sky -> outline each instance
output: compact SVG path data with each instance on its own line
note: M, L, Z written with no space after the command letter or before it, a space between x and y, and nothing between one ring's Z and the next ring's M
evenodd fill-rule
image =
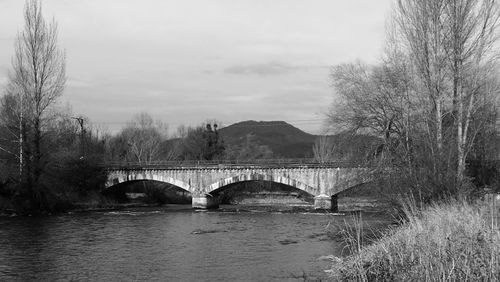
M243 120L284 120L309 133L320 134L325 114L335 98L329 75L332 66L357 60L373 64L379 60L384 44L385 24L390 12L391 0L159 0L43 0L43 15L48 19L54 18L58 25L59 46L65 50L68 78L65 91L59 102L61 106L70 105L75 115L86 116L95 124L115 133L139 112L148 112L154 119L161 120L172 128L182 125L197 125L207 120L218 120L224 126ZM17 0L0 0L0 92L6 83L14 50L15 38L24 25L22 14L25 1Z

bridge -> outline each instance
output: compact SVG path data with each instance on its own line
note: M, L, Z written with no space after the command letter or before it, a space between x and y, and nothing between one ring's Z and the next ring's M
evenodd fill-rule
M349 163L318 163L308 159L299 160L254 160L250 162L221 161L213 162L161 162L144 164L134 163L112 163L106 164L107 177L106 188L122 183L141 180L152 180L159 181L174 185L191 193L193 208L218 208L219 200L213 195L220 189L234 183L249 181L269 181L284 184L301 190L313 196L315 200L314 205L317 209L337 210L336 195L341 192L357 185L371 181L372 173L370 168L356 166Z

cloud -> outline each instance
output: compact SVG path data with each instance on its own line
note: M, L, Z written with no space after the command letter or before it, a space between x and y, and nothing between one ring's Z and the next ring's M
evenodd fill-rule
M270 62L262 64L241 65L237 65L227 68L224 72L228 74L249 75L258 75L262 76L286 74L297 70L302 68L298 66L294 66L279 62Z
M330 67L326 65L291 65L281 62L273 61L268 63L260 64L236 65L225 69L224 73L228 74L247 75L258 75L262 76L279 75L288 74L293 72L304 71L308 71L312 69L324 69Z

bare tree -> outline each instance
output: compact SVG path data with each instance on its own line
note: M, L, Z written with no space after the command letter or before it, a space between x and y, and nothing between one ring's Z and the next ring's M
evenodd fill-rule
M387 46L381 63L371 67L360 63L346 64L334 67L332 75L338 100L330 114L331 123L339 124L352 132L365 132L383 139L385 146L377 148L376 157L387 155L389 163L398 178L420 191L426 189L430 197L457 192L463 185L466 159L472 148L483 155L489 146L484 138L487 131L495 131L498 106L496 102L500 91L496 49L499 35L497 30L500 14L498 4L493 0L397 0L388 34ZM476 136L482 136L483 144L477 144Z
M397 31L403 47L412 59L418 78L418 83L423 86L426 102L421 105L427 105L427 112L434 116L434 126L428 129L435 137L435 142L437 151L433 159L438 160L443 159L443 138L444 134L443 121L448 120L455 128L454 132L450 133L450 138L455 139L456 150L449 150L450 160L447 164L457 163L450 167L455 170L457 187L461 185L464 176L465 162L469 148L474 141L474 134L470 134L470 126L477 109L482 108L480 104L492 102L477 98L482 95L490 96L487 75L495 64L496 55L493 51L498 38L497 28L500 15L498 5L494 0L453 0L449 1L441 0L398 0L394 13Z
M443 29L443 15L447 0L427 0L423 1L411 0L398 0L395 8L394 17L401 41L411 59L420 83L423 103L428 105L425 114L433 118L433 122L428 124L427 128L434 145L430 147L433 154L433 160L440 160L443 154L443 127L442 123L443 119L444 105L446 97L446 91L447 61L445 47L447 35ZM439 169L434 165L435 170Z
M313 151L314 159L320 163L326 163L334 160L335 145L332 139L333 138L326 135L321 135L319 136L318 136L313 145Z
M332 75L333 82L338 98L329 115L330 123L340 125L342 129L352 132L372 134L384 140L381 153L390 149L395 145L394 139L401 141L400 144L408 144L409 121L410 115L409 111L411 101L409 92L408 77L404 68L387 62L377 66L368 66L358 62L358 63L340 65L333 68Z
M461 185L464 175L468 143L471 141L469 137L469 130L474 112L482 101L477 97L489 90L484 87L486 82L483 78L491 71L490 67L495 58L492 52L498 37L497 30L500 13L498 4L491 0L454 0L447 3L445 14L448 19L449 41L446 47L452 78L453 100L453 111L455 115L457 133L457 183Z
M65 55L59 48L57 42L57 25L54 20L48 24L43 17L41 3L37 0L27 0L24 12L25 28L18 34L15 45L15 55L12 61L13 70L10 76L10 80L14 86L21 107L20 114L21 139L25 162L28 186L37 185L43 169L41 147L43 136L42 132L45 124L49 107L55 103L57 98L61 96L66 82L65 69Z
M158 160L160 156L161 142L165 140L166 130L166 126L160 122L155 123L150 115L146 113L140 113L133 118L123 130L121 134L128 146L128 159L136 161L142 164L149 164L156 160Z

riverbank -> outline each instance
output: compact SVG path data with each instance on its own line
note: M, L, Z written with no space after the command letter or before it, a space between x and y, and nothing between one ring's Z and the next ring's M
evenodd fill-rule
M51 198L50 205L51 208L47 210L38 210L22 209L11 199L0 196L0 216L50 214L74 212L101 211L106 210L116 210L139 207L154 207L173 204L183 204L191 206L191 198L174 198L173 200L169 198L165 201L157 201L153 198L144 197L140 199L126 199L104 195L96 191L92 191L83 195L76 193L68 193ZM331 213L327 210L315 210L313 200L307 201L298 198L293 195L283 194L275 195L275 194L263 196L262 193L257 195L247 195L237 201L235 200L229 203L221 203L221 205L238 206L242 211L249 208L259 207L260 211L283 212L295 213L298 212ZM383 213L394 210L394 206L384 198L371 196L350 195L338 197L338 206L340 213L358 212Z
M57 214L72 212L97 211L108 210L117 210L131 207L148 206L138 203L122 203L104 196L97 192L91 192L85 195L78 195L75 193L56 198L51 204L51 209L47 210L25 209L16 205L15 200L0 196L0 216L12 216L25 215L29 216L34 215Z
M429 207L421 211L410 205L406 211L407 221L401 225L388 230L378 241L371 245L357 249L355 254L342 259L338 257L331 270L332 279L336 281L485 281L498 281L500 277L500 232L498 222L499 212L497 204L491 201L472 204L454 201Z

